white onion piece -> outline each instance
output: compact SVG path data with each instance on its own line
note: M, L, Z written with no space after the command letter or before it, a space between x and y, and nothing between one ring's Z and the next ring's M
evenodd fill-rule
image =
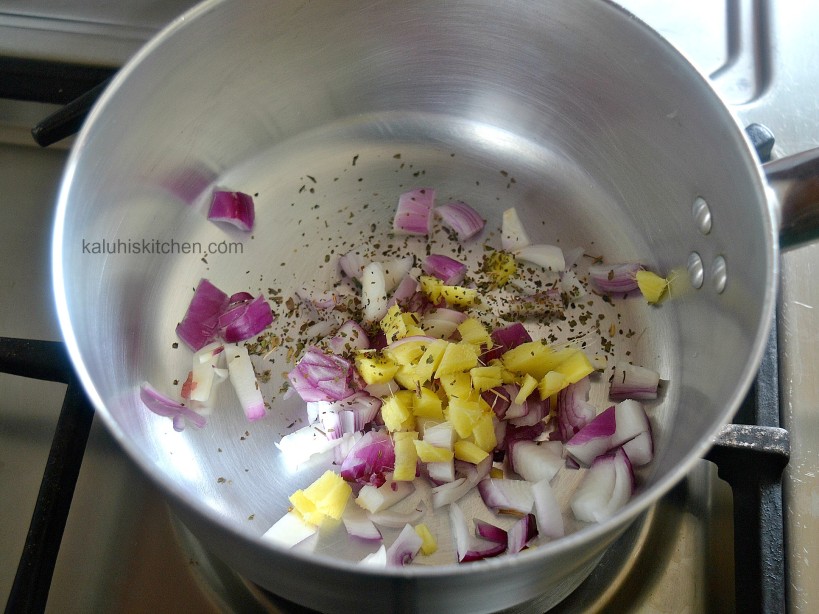
M450 461L430 462L425 463L429 479L433 482L440 485L441 484L451 482L455 480L454 462L451 459Z
M456 438L456 432L451 422L446 421L432 426L427 426L424 431L423 440L436 447L444 448L451 451Z
M465 516L458 504L453 502L450 506L450 520L458 558L459 562L470 562L498 555L506 551L506 544L475 538L470 534Z
M581 259L585 253L585 248L578 246L568 250L564 251L565 267L567 271L579 263Z
M571 502L571 507L577 519L586 522L601 522L612 516L629 501L634 487L634 478L631 464L623 449L619 447L616 451L597 457L584 477Z
M460 201L452 201L440 206L435 209L435 213L441 218L443 225L457 233L459 241L463 241L476 235L483 229L485 222L481 216L467 203Z
M411 494L415 490L414 486L411 482L401 481L393 481L391 475L388 475L385 483L378 487L366 483L361 489L355 501L360 506L370 512L375 513L393 506Z
M649 430L638 435L634 438L622 445L622 448L627 455L632 466L642 466L649 463L653 459L654 453L654 446L652 434Z
M304 521L296 512L291 511L286 514L268 529L261 537L264 540L269 541L285 548L291 548L316 533L317 527Z
M423 518L427 511L424 502L421 500L416 508L406 512L398 512L391 508L375 513L370 513L369 518L373 523L390 528L400 528L407 524L416 523Z
M403 258L398 259L382 263L385 283L385 289L388 294L398 287L398 286L409 273L414 263L414 257L410 255Z
M565 270L565 261L562 249L556 246L541 244L536 245L531 245L515 250L514 254L517 259L536 265L548 270L555 271L561 271Z
M446 308L437 308L426 313L422 316L420 325L427 335L434 338L447 339L451 337L457 329L458 325L469 317L463 312Z
M387 308L387 299L386 281L383 266L380 262L372 262L366 265L362 273L361 281L362 287L362 297L364 305L364 317L365 321L372 322L379 320L386 314Z
M353 537L369 541L380 541L382 536L379 530L368 516L367 512L357 505L350 503L346 507L342 515L342 521L348 534Z
M410 524L406 524L397 538L386 551L387 566L403 566L412 562L422 546L423 540Z
M430 231L435 197L435 190L431 188L420 188L400 194L393 222L393 231L397 234L428 235Z
M344 439L328 440L326 435L313 426L305 426L285 436L275 444L281 451L286 464L293 470L310 460L312 456L322 454L329 451L343 443Z
M478 487L481 497L487 506L495 511L502 510L509 510L525 514L531 513L534 504L534 500L530 482L522 480L501 479L488 478L479 482Z
M534 511L537 522L539 533L552 538L558 538L564 536L565 532L564 523L560 506L555 496L549 480L541 480L532 484L532 492L534 500Z
M503 250L512 251L526 247L530 245L530 241L522 223L519 218L515 208L511 208L504 211L502 219L502 232L501 243Z
M568 270L561 273L560 278L560 289L562 293L566 295L572 300L577 300L587 295L588 293L586 286L582 283L577 275L574 271Z
M514 443L511 447L512 464L515 472L529 482L538 482L542 480L551 480L565 463L564 459L547 446L539 445L532 441L521 440Z
M454 503L462 497L475 486L465 478L462 477L450 482L447 482L433 488L431 492L431 497L433 508L437 509L445 505Z
M358 250L352 250L339 257L338 261L339 267L343 273L345 275L359 280L368 261Z
M228 345L225 350L230 380L246 416L249 421L255 421L263 418L266 414L264 402L248 352L244 345Z
M629 399L648 400L657 399L659 380L659 373L645 367L629 364L619 364L615 366L610 385L609 397L618 400Z
M538 534L535 518L532 514L526 514L515 523L507 532L507 552L511 554L517 553L524 549L529 542Z
M363 565L377 567L387 567L387 554L386 547L382 544L378 550L365 556L359 563Z

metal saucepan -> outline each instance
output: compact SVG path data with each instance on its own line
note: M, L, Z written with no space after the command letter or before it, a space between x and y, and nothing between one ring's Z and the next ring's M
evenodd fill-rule
M608 2L458 0L395 2L212 1L205 2L173 23L120 72L92 112L71 154L60 194L54 233L54 283L61 327L79 376L105 424L135 462L160 485L185 523L208 548L249 579L295 602L326 611L495 611L549 592L556 603L580 582L627 525L686 474L737 408L756 370L774 310L781 227L804 239L816 233L816 213L795 190L777 204L742 130L706 82L680 55L637 19ZM143 379L167 391L189 371L190 356L173 333L201 276L230 292L327 287L336 273L323 262L331 241L353 245L372 224L388 229L399 192L424 185L435 187L441 197L466 200L498 229L501 210L514 206L537 239L604 255L608 261L639 260L657 271L681 271L683 291L657 309L624 300L619 326L640 333L625 344L633 362L657 368L665 382L662 400L650 406L658 456L640 476L639 492L615 517L509 559L457 566L370 570L322 552L284 551L258 538L287 509L287 496L317 475L288 472L274 444L305 411L298 399L279 399L280 374L289 366L277 362L263 391L272 404L269 418L249 425L227 386L207 428L174 433L168 420L149 414L137 398ZM209 196L215 185L257 194L257 226L252 238L205 220ZM243 254L132 253L121 244L143 242L242 242ZM89 242L121 243L117 253L89 254Z

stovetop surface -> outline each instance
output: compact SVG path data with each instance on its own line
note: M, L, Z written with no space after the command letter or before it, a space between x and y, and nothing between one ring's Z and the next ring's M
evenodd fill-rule
M99 422L93 427L58 561L48 604L48 611L283 611L274 601L261 597L200 550L170 513L160 494L124 456ZM772 0L703 0L660 4L649 0L622 0L623 4L679 47L713 82L744 124L760 121L777 135L777 157L819 145L819 100L814 96L819 45L811 26L819 15L819 6ZM697 612L730 610L733 603L731 494L707 461L701 461L690 476L625 536L628 544L597 573L601 584L572 596L558 612L601 611ZM779 315L782 424L791 431L792 455L784 483L789 610L809 612L819 609L819 589L810 570L819 554L819 380L815 366L819 357L819 287L813 282L819 266L819 245L784 253ZM0 184L4 219L0 229L0 336L60 339L52 304L48 258L53 204L70 142L46 151L35 148L27 129L52 110L52 106L0 100ZM26 3L0 1L0 54L111 65L121 65L152 33L193 2L57 2L52 0ZM0 521L0 598L6 600L19 560L65 386L0 374ZM665 565L653 564L661 555Z

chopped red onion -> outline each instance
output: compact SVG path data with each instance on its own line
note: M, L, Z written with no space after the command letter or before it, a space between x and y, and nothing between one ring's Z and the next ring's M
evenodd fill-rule
M173 419L173 423L175 431L180 431L184 429L185 421L190 421L196 428L203 428L207 422L205 418L189 408L161 393L154 388L147 382L143 382L140 387L140 398L147 408L155 414L165 417L169 417Z
M219 382L217 363L223 352L224 346L217 341L204 347L193 355L192 369L182 389L182 397L201 403L206 403L210 398L214 384Z
M229 301L228 307L232 307L236 304L253 300L254 297L249 293L244 291L240 291L230 296Z
M445 483L449 483L455 481L455 475L454 464L452 460L448 461L434 462L425 462L428 478L435 485L441 485Z
M371 430L365 434L351 450L341 465L340 474L346 481L372 485L376 487L382 486L386 481L386 474L394 469L395 459L395 454L392 440L385 430Z
M385 288L388 294L393 291L410 272L414 263L414 257L411 255L405 257L382 263L384 274L385 284Z
M508 540L507 531L495 525L477 518L473 520L475 532L478 536L495 543L502 544L506 547Z
M366 265L362 273L361 281L362 287L362 297L364 305L364 320L368 322L374 322L381 319L386 313L388 298L384 268L382 263L378 262L372 262Z
M627 455L621 447L616 450L596 458L592 464L574 495L571 504L575 517L579 520L587 522L601 522L612 516L628 502L634 489L634 476L632 467Z
M327 339L326 344L331 351L336 354L344 354L356 350L368 349L370 346L369 338L366 332L358 323L353 320L348 320L339 328L333 337Z
M262 295L245 304L244 302L222 314L219 319L219 324L222 336L228 343L234 343L250 339L262 331L273 322L274 318L271 308Z
M532 485L532 490L534 501L535 514L539 532L543 535L553 538L558 538L564 536L565 532L564 523L560 506L555 496L549 480L544 479L537 482Z
M468 239L476 235L483 229L485 222L481 217L471 206L464 202L458 201L454 201L438 206L435 210L436 214L441 218L443 225L456 232L460 241Z
M412 482L402 481L393 481L390 474L382 485L377 487L372 484L365 484L361 489L355 501L359 505L370 512L375 513L393 506L414 492L415 488Z
M344 399L356 392L358 384L355 374L355 369L351 362L339 356L325 353L320 349L314 346L309 346L305 352L298 364L288 374L289 381L304 401L334 401Z
M524 479L531 482L538 482L542 480L552 480L564 463L564 459L553 451L549 446L525 440L518 440L509 446L509 456L511 468Z
M345 439L328 440L325 434L312 425L308 425L284 436L280 441L274 445L282 451L282 456L291 468L296 469L305 463L313 457L341 447L344 443Z
M514 254L517 259L539 266L545 269L558 272L565 270L566 267L562 249L556 246L541 244L536 245L531 245L515 250Z
M504 211L502 219L502 231L501 242L503 250L512 251L526 247L531 244L529 238L515 208L511 208Z
M264 402L248 352L244 345L235 345L225 349L230 380L238 398L246 417L250 421L255 421L263 418L266 414Z
M365 267L368 263L367 259L357 250L352 250L339 257L338 261L339 267L344 275L359 280Z
M612 440L616 430L616 417L614 405L601 413L579 430L565 443L565 451L583 465L588 467L596 457L607 452L613 447Z
M521 518L511 527L507 533L508 539L507 552L511 554L517 553L524 549L529 542L536 537L538 533L534 514L526 514Z
M425 313L421 319L421 328L431 337L443 339L447 339L451 337L457 329L458 325L469 317L463 312L443 307L439 307Z
M386 547L382 544L378 550L365 556L359 563L363 565L382 568L387 566L387 562Z
M357 505L353 503L347 505L342 515L342 521L348 534L353 537L369 541L382 541L382 536L379 530L368 516L367 512Z
M533 394L529 395L525 401L523 415L517 417L509 418L510 411L517 405L513 402L508 411L506 419L512 424L516 426L533 426L542 421L545 416L549 414L550 402L548 398L543 400L539 399L539 394L536 390Z
M486 478L478 483L478 489L485 504L494 511L503 510L510 510L525 514L531 513L534 502L530 482L521 480Z
M374 420L382 404L381 399L372 396L365 392L358 392L339 401L331 402L320 401L315 403L318 407L317 419L321 422L324 432L328 439L336 439L346 435L351 435L360 431L368 424Z
M255 211L253 199L250 195L239 192L222 191L218 190L214 192L208 215L208 219L212 221L227 222L244 231L253 231L255 216Z
M261 537L264 540L269 541L285 548L292 548L317 532L317 527L304 521L297 512L290 511L281 518L268 529Z
M608 294L624 294L638 289L638 285L636 281L636 273L644 267L636 263L626 263L624 264L598 264L592 265L589 269L589 276L591 281L596 288L602 292Z
M492 541L475 538L470 535L465 517L459 505L453 502L450 506L450 520L459 562L470 562L499 555L506 551L506 544L497 543Z
M406 524L397 538L387 550L387 566L403 566L412 562L423 544L423 540L410 524Z
M474 484L470 483L465 477L461 477L432 488L431 497L433 508L437 509L445 505L454 503L462 497L474 487Z
M400 282L393 292L392 296L388 299L387 308L391 307L395 304L401 306L404 311L416 311L418 310L409 308L410 303L418 291L418 282L412 274L407 274Z
M435 198L435 190L431 188L419 188L400 195L393 223L393 231L398 234L423 235L429 234L431 227L432 212Z
M616 365L610 383L610 389L609 394L610 398L617 400L631 399L644 400L657 399L659 380L659 373L644 367L627 363Z
M466 265L454 259L442 254L429 254L422 264L422 268L425 273L441 280L447 285L457 285L461 283L465 277L467 269Z
M203 278L196 287L193 297L182 320L176 328L177 335L194 351L198 351L213 340L217 336L219 318L229 303L229 297L209 281Z
M491 350L484 355L484 359L487 361L500 357L506 351L524 343L531 342L532 338L523 325L519 321L507 326L493 330L490 335L491 339L495 344Z
M596 416L596 409L588 401L590 386L590 379L586 377L573 384L569 385L558 393L557 408L557 435L560 441L567 441Z
M369 514L369 519L376 524L390 528L400 528L407 524L416 523L423 518L427 511L423 501L420 501L418 507L406 512L398 512L391 508L378 512Z
M499 420L504 420L508 411L512 405L512 401L518 393L519 387L515 384L508 384L486 390L481 394L482 399L490 406Z
M632 466L642 466L648 463L653 459L654 453L654 446L652 432L649 430L639 434L634 438L624 443L621 447L627 455Z

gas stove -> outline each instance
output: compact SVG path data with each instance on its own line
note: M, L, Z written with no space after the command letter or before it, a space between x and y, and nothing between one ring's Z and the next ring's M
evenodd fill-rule
M29 135L30 128L84 88L85 78L92 86L127 60L156 31L194 3L181 0L160 3L138 0L119 3L43 0L22 3L0 0L0 181L4 221L0 226L0 337L60 341L51 295L48 257L53 209L71 138L46 149L38 149ZM92 424L45 608L49 611L117 611L278 612L305 611L249 584L205 551L170 511L160 493L133 465L97 420ZM650 0L624 0L620 3L653 26L710 78L743 125L762 123L775 135L774 158L819 146L819 102L814 96L819 45L810 27L819 15L819 5L771 0L704 0L657 3ZM723 612L738 609L744 589L733 573L747 563L743 554L735 555L735 534L755 530L742 517L735 523L734 507L740 505L724 477L728 470L702 459L688 477L632 526L581 587L553 611L560 612ZM777 325L755 398L779 404L764 410L790 432L790 461L783 475L780 509L762 509L755 517L784 524L784 585L770 608L810 612L819 608L819 589L810 570L819 554L819 431L815 409L819 401L816 339L819 334L819 289L813 280L819 258L819 245L784 253ZM0 373L0 520L0 598L8 599L21 558L66 389L59 344L34 345L54 357L60 376L49 382ZM738 421L759 417L753 402L741 411ZM746 472L758 477L760 467L754 464ZM540 612L534 602L525 611ZM771 367L778 378L768 382ZM783 579L773 575L774 588Z

